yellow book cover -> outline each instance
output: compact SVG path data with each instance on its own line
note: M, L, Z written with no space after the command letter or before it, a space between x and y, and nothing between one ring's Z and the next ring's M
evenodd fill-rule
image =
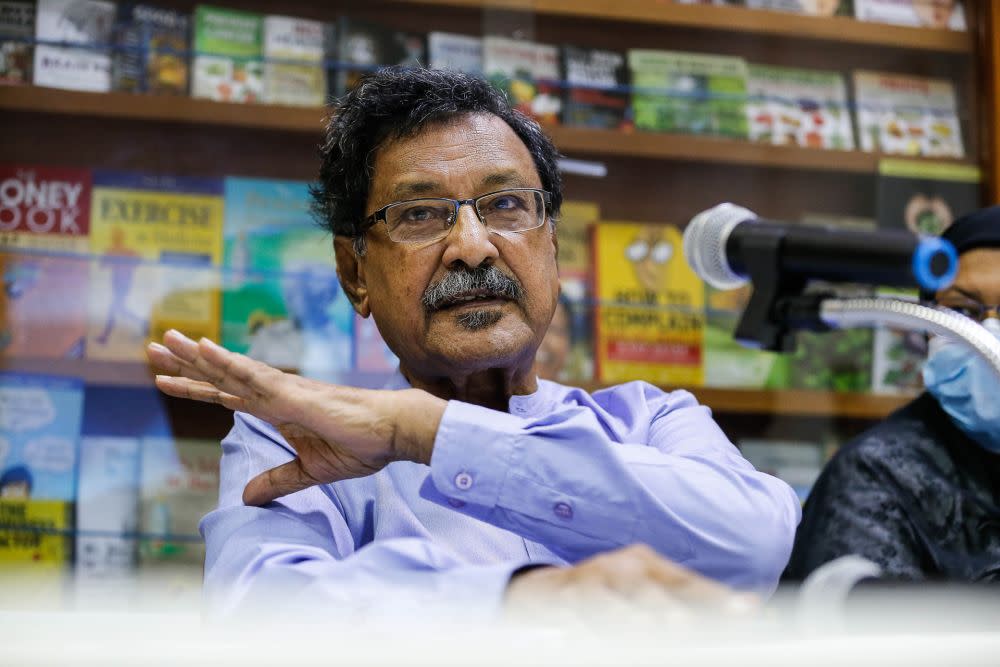
M31 564L32 571L45 570L58 570L71 560L72 554L73 503L62 500L36 499L0 499L0 561L6 569L12 566Z
M656 384L695 387L703 384L704 285L683 259L681 231L673 225L620 222L602 222L594 227L593 246L597 311L595 319L595 353L597 380L608 383L643 380Z
M91 252L97 256L91 267L91 294L86 357L94 359L117 360L144 360L144 342L160 339L165 331L175 327L195 339L203 336L219 340L219 266L222 253L223 200L221 179L182 178L111 172L95 172L91 221Z

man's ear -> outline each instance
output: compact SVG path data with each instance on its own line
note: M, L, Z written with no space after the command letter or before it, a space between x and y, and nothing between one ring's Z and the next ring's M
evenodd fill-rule
M355 251L353 239L343 236L335 236L334 241L334 251L336 260L337 274L342 288L358 314L365 318L369 317L370 313L363 258L359 257Z
M552 218L552 222L549 224L555 255L558 260L558 249L559 245L557 231L557 227L558 221Z

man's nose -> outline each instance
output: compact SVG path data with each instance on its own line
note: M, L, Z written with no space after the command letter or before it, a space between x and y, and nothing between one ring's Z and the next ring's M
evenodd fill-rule
M491 263L497 258L499 253L497 248L486 225L481 221L476 211L472 205L462 205L459 209L456 221L448 235L444 240L446 246L442 260L445 266L451 266L460 261L469 267L474 268L486 263Z

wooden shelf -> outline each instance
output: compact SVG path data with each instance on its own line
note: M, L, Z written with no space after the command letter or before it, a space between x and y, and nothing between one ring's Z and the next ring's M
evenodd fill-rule
M137 361L106 361L75 359L7 359L0 360L0 371L74 377L82 379L85 384L136 387L153 387L153 373L145 362Z
M669 0L623 0L616 2L605 0L397 0L404 3L472 9L521 11L539 14L676 26L849 44L865 44L881 47L954 53L972 53L972 36L967 32L938 29L916 28L860 21L850 17L820 17L737 7L674 3Z
M198 125L212 125L300 133L318 134L322 131L324 114L322 109L222 103L186 97L154 96L115 92L91 93L30 86L0 88L0 110L87 116ZM665 160L691 161L770 168L814 170L847 173L875 174L881 154L852 151L820 150L789 146L776 146L722 138L679 134L628 132L559 126L551 126L545 128L563 153L613 157L618 156ZM936 159L938 161L972 164L965 160Z

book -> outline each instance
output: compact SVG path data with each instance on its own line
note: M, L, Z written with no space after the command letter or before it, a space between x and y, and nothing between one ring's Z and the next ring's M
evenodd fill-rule
M139 567L145 569L161 565L184 564L195 567L199 578L205 555L205 547L198 530L199 521L218 505L220 451L218 443L213 440L161 437L143 438L141 445L139 530L141 537L139 547Z
M219 327L218 267L221 259L223 209L222 180L110 171L94 171L91 219L91 253L97 257L92 261L90 309L86 356L92 359L115 360L145 360L144 347L148 340L160 340L167 329L176 328L196 340L202 336L218 341Z
M750 286L733 290L718 290L706 284L706 317L704 335L704 383L706 387L722 387L756 389L781 389L787 386L788 365L786 355L745 347L733 338L734 332L750 298Z
M513 106L521 112L547 124L558 124L561 115L562 97L559 87L560 71L559 49L555 46L497 36L485 36L483 40L483 60L485 74L490 82L505 93Z
M880 394L915 395L923 389L922 368L928 352L926 333L922 331L908 331L881 326L873 330L872 392ZM917 291L881 288L876 292L880 296L884 296L917 302L918 298Z
M220 101L246 103L260 102L263 96L262 15L257 13L199 5L194 10L194 28L191 97Z
M964 152L954 84L947 80L865 71L854 71L854 81L859 145L862 151L935 157L964 157Z
M981 173L978 167L948 163L897 159L884 159L879 162L878 183L876 197L877 223L880 228L891 229L905 229L915 234L938 236L957 218L980 207Z
M35 37L38 41L34 54L34 85L94 92L108 92L111 88L111 47L115 13L115 3L98 0L38 0ZM67 44L57 46L46 42L57 42Z
M704 288L702 283L683 259L681 231L673 225L606 222L599 222L594 228L592 241L596 306L595 321L595 371L598 381L611 383L633 380L643 380L660 385L699 386L703 383Z
M967 27L962 0L854 0L855 16L858 20L893 24L906 26L965 31Z
M186 95L188 91L188 58L190 39L190 14L162 7L131 3L119 4L115 29L115 51L112 55L112 83L114 90L142 93Z
M2 0L0 4L0 63L0 85L9 85L30 84L32 80L32 66L33 48L31 43L35 33L35 6L33 2Z
M632 102L635 127L641 130L716 135L742 139L747 137L746 101L747 93L747 64L742 58L691 53L636 49L631 49L626 53L633 87Z
M844 150L852 150L854 146L853 130L845 82L841 73L823 71L749 64L747 85L748 99L746 107L750 140L777 145L796 145L805 147Z
M561 48L562 77L566 86L563 95L562 122L569 126L616 129L624 128L629 120L628 75L624 53L600 49L584 48L566 45Z
M43 570L60 571L72 558L73 503L76 497L76 477L83 402L83 384L79 379L29 374L2 372L0 376L0 432L5 433L0 444L0 562L28 564Z
M558 258L561 293L558 306L549 329L536 357L536 370L542 377L563 382L585 382L593 379L593 297L591 286L593 276L590 237L593 225L600 220L600 210L597 202L577 201L564 201L556 227L559 243Z
M824 444L815 442L747 438L739 440L738 445L744 457L760 472L774 476L786 482L795 492L801 503L805 502L826 461Z
M433 69L448 69L455 70L478 76L483 76L483 40L479 37L443 32L430 32L427 39L428 57L428 66Z
M324 53L324 24L318 21L283 16L269 15L264 18L264 101L270 104L315 107L322 106L326 100L326 78L323 65Z
M0 357L83 358L86 334L89 267L86 254L89 250L91 195L91 174L88 170L22 165L0 165L0 267L3 277L3 289L0 293Z
M279 367L294 369L311 376L335 379L352 368L352 338L354 310L338 282L331 239L315 223L310 214L309 183L303 182L228 177L225 181L225 216L223 250L225 277L222 305L222 342L225 347Z
M751 9L758 9L779 11L825 17L836 16L853 16L853 0L746 0L746 6Z
M339 97L354 87L362 76L385 66L396 65L419 67L426 63L424 37L417 34L394 30L376 22L341 16L338 21L336 42L338 66L335 91Z

